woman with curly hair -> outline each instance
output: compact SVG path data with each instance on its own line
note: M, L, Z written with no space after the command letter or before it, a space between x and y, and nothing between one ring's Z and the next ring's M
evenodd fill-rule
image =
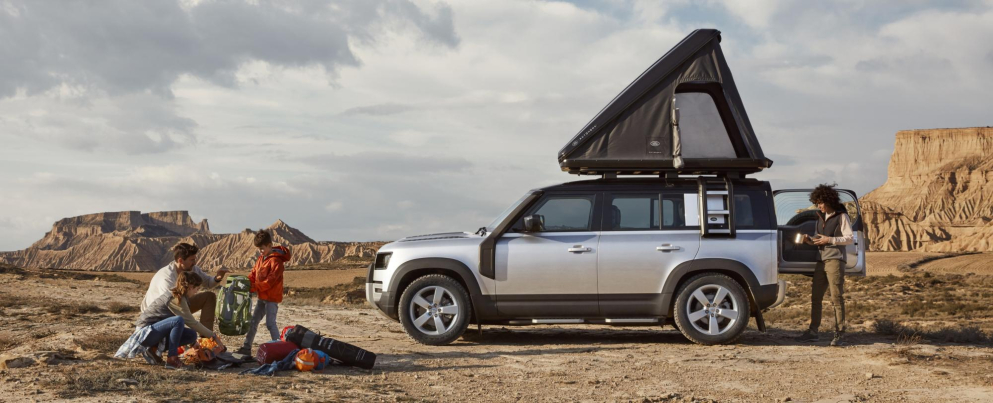
M844 272L846 259L845 246L853 243L854 239L851 220L833 185L822 184L816 187L810 195L810 201L818 208L816 229L814 238L803 235L803 242L817 246L819 250L819 258L813 275L811 319L809 329L795 340L800 341L815 341L819 339L817 332L821 321L823 297L826 291L830 290L835 316L835 333L831 342L832 346L844 345L842 339L847 327L843 297L844 289Z

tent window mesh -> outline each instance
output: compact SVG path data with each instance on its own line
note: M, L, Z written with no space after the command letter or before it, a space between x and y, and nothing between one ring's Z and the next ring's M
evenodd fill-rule
M679 127L683 158L736 158L736 154L722 119L713 99L708 93L696 92L676 93L675 106L680 110Z

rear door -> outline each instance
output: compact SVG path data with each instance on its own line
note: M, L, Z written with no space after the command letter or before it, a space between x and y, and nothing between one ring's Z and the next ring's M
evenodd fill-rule
M808 199L813 189L790 189L774 191L775 210L778 228L779 273L788 274L812 274L820 253L816 246L796 243L797 236L803 233L813 237L817 220L816 212L817 208ZM850 190L838 189L841 201L846 207L852 222L855 239L854 244L846 246L846 274L864 276L866 268L865 261L865 239L863 221L856 193Z
M679 264L694 258L700 246L700 230L687 227L684 222L683 193L657 192L605 192L599 245L598 268L598 287L600 314L609 317L639 317L664 315L660 299L663 283L668 274Z

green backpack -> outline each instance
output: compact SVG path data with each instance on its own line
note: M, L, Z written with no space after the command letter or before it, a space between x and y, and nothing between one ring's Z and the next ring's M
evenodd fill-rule
M251 284L247 276L239 275L229 275L225 284L217 295L216 312L220 333L231 336L244 335L248 333L251 324L252 306L250 291Z

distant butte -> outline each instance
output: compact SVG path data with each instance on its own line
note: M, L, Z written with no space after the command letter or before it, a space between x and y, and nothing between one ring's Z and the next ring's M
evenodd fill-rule
M253 243L255 232L248 230L235 234L215 234L210 231L206 218L196 224L186 211L175 211L143 213L136 211L91 214L61 219L54 224L52 230L28 248L20 251L0 253L0 262L17 266L82 270L117 271L154 271L168 264L172 259L170 248L180 242L194 243L201 248L197 263L205 270L213 270L221 267L241 268L253 265L255 249ZM291 247L292 259L288 265L330 263L345 257L373 257L383 242L318 242L278 219L269 229L273 232L275 243Z
M938 252L993 251L993 188L990 184L993 179L993 128L987 127L952 129L908 130L897 132L894 151L888 167L888 177L885 184L861 198L865 221L868 227L869 249L875 251L934 251Z

